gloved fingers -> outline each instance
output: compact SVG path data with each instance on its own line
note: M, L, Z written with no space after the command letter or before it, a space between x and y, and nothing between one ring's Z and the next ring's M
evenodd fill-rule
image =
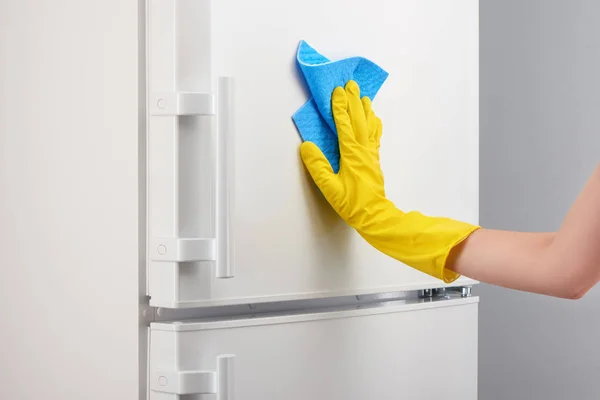
M378 150L379 144L379 140L381 136L381 121L375 114L372 108L372 103L370 97L365 96L361 99L365 113L369 135L369 139L371 146Z
M375 124L374 126L375 119L375 116L374 112L372 108L372 103L369 97L365 96L361 99L367 123L369 134L369 138L371 139L374 133Z
M376 150L379 151L381 138L382 136L382 123L381 119L375 116L375 129L373 137L373 141L374 141Z
M372 103L370 99L365 95L361 100L364 108L367 121L368 128L369 134L369 148L372 153L374 159L379 163L379 156L380 140L382 132L382 125L381 121L375 114L372 108Z
M351 157L353 153L357 151L357 143L355 139L352 123L348 111L348 99L345 90L341 87L336 87L332 96L332 110L337 131L341 158L342 159Z
M348 110L355 138L358 143L366 147L369 145L369 132L364 108L360 96L360 89L358 85L355 81L351 80L346 84L345 90L348 101Z
M385 197L385 192L384 187L385 185L383 173L381 169L380 160L380 151L379 153L380 145L380 141L382 134L382 123L380 118L375 117L374 122L375 120L375 131L373 137L373 147L374 157L376 161L378 170L379 180L381 187L381 195Z
M316 144L307 141L302 143L300 147L301 158L308 171L315 183L327 198L327 193L338 190L338 188L334 186L338 184L337 177L332 168L328 160Z

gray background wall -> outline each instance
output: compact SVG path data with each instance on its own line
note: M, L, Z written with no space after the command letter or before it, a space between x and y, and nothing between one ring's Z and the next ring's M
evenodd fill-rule
M556 230L581 188L600 159L600 0L481 0L481 224L490 228L533 231ZM483 285L477 292L481 295L480 334L480 400L533 399L600 399L600 288L592 290L584 299L574 302L527 294Z

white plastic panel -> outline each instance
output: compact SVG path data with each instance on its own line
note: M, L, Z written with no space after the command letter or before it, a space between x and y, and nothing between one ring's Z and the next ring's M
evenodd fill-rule
M144 75L139 70L143 63L139 30L144 18L141 2L117 0L88 1L74 0L42 1L0 0L0 244L0 301L2 305L0 329L0 400L146 400L139 383L146 370L140 356L144 352L145 331L137 325L145 284L138 288L144 236L140 235L144 169L142 149L145 126L140 101Z
M391 302L359 308L349 308L308 313L278 314L252 317L226 318L152 324L150 339L150 400L198 400L214 397L202 397L189 391L194 386L198 392L211 393L220 399L253 400L307 400L420 399L442 399L473 400L477 399L477 297L455 300ZM185 388L180 385L181 379L167 379L173 377L195 377L194 381L187 379Z
M173 237L199 239L215 238L217 225L231 228L225 238L236 247L226 248L217 241L213 255L225 254L231 263L219 274L213 261L149 262L149 291L152 305L176 308L351 295L442 286L440 282L379 253L342 222L319 194L299 159L300 138L290 117L309 98L295 64L295 53L300 40L305 40L331 59L359 55L371 59L391 73L373 104L384 125L381 154L388 196L401 208L478 223L478 2L474 0L374 0L366 7L362 0L332 1L306 0L294 6L277 0L244 1L240 0L149 0L149 52L161 55L158 60L149 59L150 92L211 92L219 105L219 78L225 76L234 78L233 106L227 110L232 120L224 120L217 107L216 116L151 116L150 125L149 240ZM231 190L232 208L226 219L215 220L216 202L217 190L225 184L215 177L219 125L232 135L221 142L231 147L226 178L233 179ZM152 26L173 22L171 46L162 48ZM154 79L152 62L159 63L164 82ZM166 128L173 134L155 134L153 127ZM154 50L153 41L158 41L160 53ZM153 169L153 160L159 160L160 166ZM474 283L463 278L457 284Z

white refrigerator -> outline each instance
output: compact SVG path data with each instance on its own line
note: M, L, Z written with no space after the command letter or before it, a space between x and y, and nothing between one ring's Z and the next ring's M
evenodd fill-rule
M475 282L464 277L448 286L374 250L333 212L308 175L299 156L300 138L291 117L310 97L295 59L298 45L303 39L333 61L355 56L367 57L390 73L373 103L384 124L381 158L388 196L401 208L478 223L478 0L304 0L298 3L276 0L106 0L102 2L7 0L0 5L0 193L0 231L4 256L0 274L0 299L5 306L0 339L6 349L0 357L0 399L49 399L250 400L477 399L477 297L470 295Z

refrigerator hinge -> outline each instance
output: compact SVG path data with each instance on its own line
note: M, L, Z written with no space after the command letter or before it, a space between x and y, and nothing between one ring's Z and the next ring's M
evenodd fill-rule
M472 286L457 286L459 287L439 288L426 289L419 291L419 297L424 299L443 298L448 297L454 295L458 295L463 298L472 297Z
M162 369L153 370L150 377L150 389L154 392L183 395L216 394L219 400L233 400L234 390L234 355L222 355L217 357L217 371L182 371Z

